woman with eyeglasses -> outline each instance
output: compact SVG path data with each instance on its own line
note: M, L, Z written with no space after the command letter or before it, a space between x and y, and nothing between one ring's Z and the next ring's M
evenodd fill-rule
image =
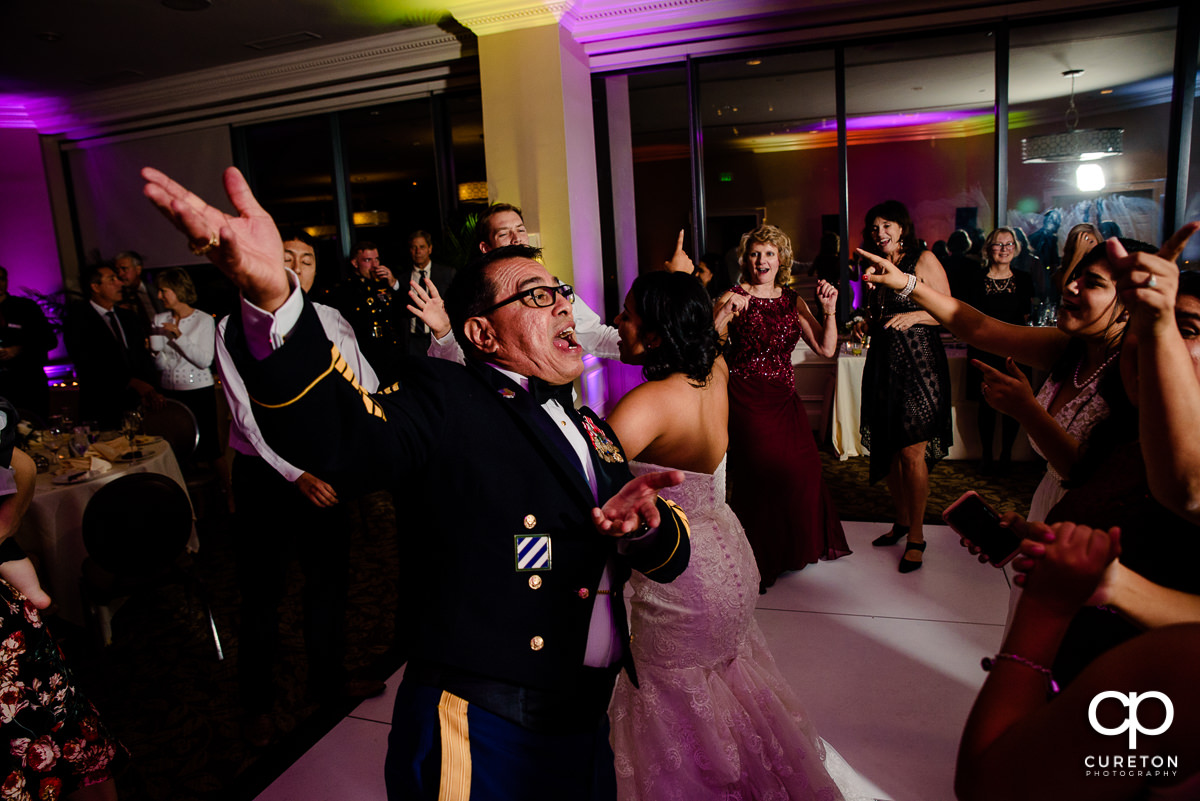
M963 300L993 318L1014 325L1025 325L1030 314L1034 290L1030 274L1013 269L1013 263L1022 251L1015 230L1001 226L990 233L984 243L984 270L975 272L965 287ZM981 444L981 470L986 475L993 471L994 433L996 421L996 410L984 400L981 392L983 372L973 369L967 372L966 397L978 403L977 428ZM1010 464L1012 451L1019 428L1019 421L1005 413L1001 422L1002 431L999 470L1004 473ZM968 346L968 358L982 362L1000 370L1004 369L1005 358L973 346Z
M798 570L821 559L833 559L851 553L839 518L822 478L820 458L805 409L795 392L791 353L801 338L810 349L828 358L837 354L838 338L835 315L838 289L822 279L815 290L823 315L819 321L803 298L788 286L793 259L790 239L774 225L763 225L743 235L737 250L742 280L717 302L718 309L731 302L739 312L728 325L729 409L729 475L732 508L744 526L760 572L760 592L765 592L785 570Z

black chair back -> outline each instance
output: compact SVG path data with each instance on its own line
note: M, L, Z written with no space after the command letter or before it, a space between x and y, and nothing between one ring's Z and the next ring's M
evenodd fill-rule
M178 461L182 464L189 460L199 443L199 429L194 414L183 402L173 399L164 399L161 408L153 410L145 410L143 417L143 431L149 435L162 436L170 445Z
M84 543L90 557L101 567L114 574L144 576L167 570L185 549L192 527L192 513L186 492L171 478L157 473L134 473L116 479L100 488L85 508L82 527Z

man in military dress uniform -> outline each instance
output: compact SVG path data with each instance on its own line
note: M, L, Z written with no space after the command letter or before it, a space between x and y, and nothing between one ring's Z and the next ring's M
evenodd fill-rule
M381 263L377 246L373 242L360 241L354 247L350 263L351 272L333 292L333 304L352 327L363 354L375 370L382 386L389 386L396 381L398 362L402 345L402 326L407 322L405 306L407 287L402 288L389 269Z
M407 362L400 385L370 396L348 378L312 310L282 271L278 233L236 169L226 172L226 188L240 217L228 217L154 169L144 170L147 196L243 291L242 325L229 327L226 340L244 376L264 433L281 454L347 477L381 473L412 485L423 502L413 511L409 553L422 602L413 650L396 702L386 768L389 798L461 798L536 799L616 799L606 711L616 672L631 669L622 589L631 569L667 582L685 569L690 553L684 514L657 496L657 490L684 480L678 470L633 478L611 429L588 409L573 410L569 383L582 372L582 351L575 340L569 288L558 285L528 247L500 248L461 272L448 298L451 320L471 356L466 367L439 360Z

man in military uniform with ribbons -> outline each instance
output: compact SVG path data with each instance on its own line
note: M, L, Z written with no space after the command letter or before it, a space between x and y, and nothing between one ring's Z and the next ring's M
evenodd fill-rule
M225 185L239 217L225 215L154 169L143 170L147 195L192 242L213 243L204 253L243 290L242 324L226 332L268 440L286 457L320 465L348 479L381 473L408 484L423 502L410 509L409 550L422 605L411 655L395 704L386 769L389 798L616 799L606 710L615 677L622 667L632 673L622 589L631 570L668 582L685 569L690 553L685 517L678 508L658 498L656 490L682 482L682 472L670 471L633 478L612 430L589 409L574 410L569 383L582 372L582 351L575 340L570 287L559 285L527 246L499 248L460 272L446 300L452 323L469 356L466 367L435 359L407 362L399 385L370 396L330 366L334 357L313 311L282 270L278 233L237 170L229 169Z
M364 356L375 370L383 387L395 383L401 349L402 326L407 322L405 306L407 286L402 287L389 268L382 264L377 246L373 242L361 241L354 246L350 263L351 273L333 290L333 304L350 324Z

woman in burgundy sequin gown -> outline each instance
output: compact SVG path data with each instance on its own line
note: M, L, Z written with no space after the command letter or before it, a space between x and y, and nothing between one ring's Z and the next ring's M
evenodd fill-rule
M799 338L820 355L834 356L838 342L834 315L838 289L821 280L816 291L825 317L820 323L802 298L786 287L792 263L791 240L775 226L764 225L744 235L738 249L742 281L723 297L740 296L742 310L729 325L730 408L728 473L731 490L731 506L743 524L761 575L760 592L771 586L781 573L821 560L850 554L844 532L822 477L820 459L805 411L795 391L791 354Z

